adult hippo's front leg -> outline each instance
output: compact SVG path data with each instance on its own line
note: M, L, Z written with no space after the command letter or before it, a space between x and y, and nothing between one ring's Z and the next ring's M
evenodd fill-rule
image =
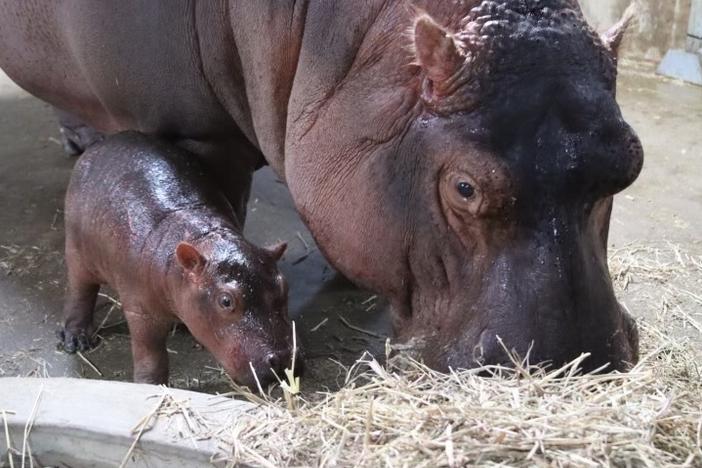
M265 161L260 151L237 131L233 131L236 136L223 141L219 140L204 141L193 139L180 139L175 142L176 145L192 153L209 173L213 181L228 199L243 227L246 219L248 202L250 195L254 173Z

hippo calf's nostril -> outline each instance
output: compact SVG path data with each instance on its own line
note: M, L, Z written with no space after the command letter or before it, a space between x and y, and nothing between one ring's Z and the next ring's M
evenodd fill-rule
M277 372L283 370L290 365L291 355L289 351L278 351L280 352L271 353L266 357L266 361L271 369Z
M275 371L279 369L281 361L279 355L275 353L270 353L266 358L266 362L267 362L269 367Z

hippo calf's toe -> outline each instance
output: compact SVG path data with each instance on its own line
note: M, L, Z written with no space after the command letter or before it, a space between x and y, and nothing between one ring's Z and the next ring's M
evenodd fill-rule
M135 382L166 383L168 378L167 337L175 322L182 321L197 340L207 348L235 381L255 388L256 382L252 370L263 386L290 365L292 332L287 313L287 283L275 265L285 251L285 243L264 250L243 239L240 225L230 203L213 185L201 168L186 152L135 132L125 132L90 147L77 162L66 194L66 261L68 269L68 291L65 306L65 325L60 337L67 352L83 351L91 346L95 300L101 284L109 284L119 293L131 335Z
M71 331L70 327L65 326L56 333L59 340L58 347L68 353L71 354L81 351L87 351L93 348L95 344L95 340L92 335L94 334L89 331L82 329L78 329L76 335Z

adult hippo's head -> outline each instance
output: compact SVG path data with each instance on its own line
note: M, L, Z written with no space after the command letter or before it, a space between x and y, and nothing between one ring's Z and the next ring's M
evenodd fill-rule
M630 185L642 169L643 153L639 139L623 119L615 99L617 49L627 21L600 37L587 25L575 0L515 0L511 1L428 2L413 7L384 5L354 24L332 31L305 32L291 104L293 118L288 123L286 177L297 205L328 259L350 278L389 297L393 306L396 332L400 339L422 338L426 363L438 369L473 367L480 363L502 363L508 358L499 342L523 355L530 351L531 361L559 365L585 352L592 353L583 366L588 370L610 363L610 369L624 369L638 358L637 327L616 301L607 265L607 241L613 195Z

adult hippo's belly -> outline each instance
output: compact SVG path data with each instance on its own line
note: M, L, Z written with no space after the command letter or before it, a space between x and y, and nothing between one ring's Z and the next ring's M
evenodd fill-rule
M624 369L638 358L637 326L616 301L606 262L607 239L613 196L635 180L642 167L643 151L636 134L623 120L615 99L617 50L626 21L600 37L587 26L576 0L439 1L419 0L409 9L404 0L352 2L340 0L192 2L181 0L108 2L97 5L87 0L19 2L0 0L0 65L20 86L103 133L133 128L180 145L215 169L220 184L230 188L230 199L243 210L251 174L261 155L285 179L298 209L329 261L349 278L390 298L398 340L417 338L427 364L442 369L506 362L505 347L530 356L531 361L557 365L589 352L585 368Z

